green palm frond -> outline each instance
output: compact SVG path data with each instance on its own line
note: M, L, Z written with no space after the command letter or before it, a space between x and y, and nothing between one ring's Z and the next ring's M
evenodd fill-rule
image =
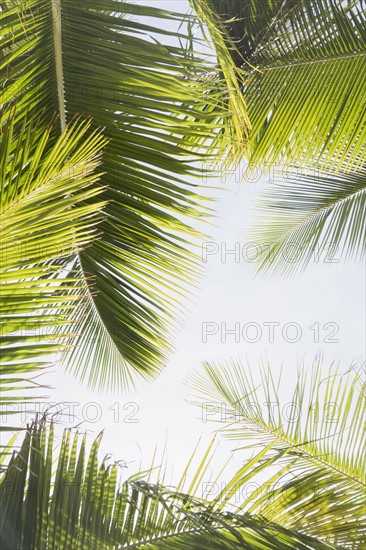
M4 550L23 549L88 549L139 548L149 550L163 549L176 550L184 548L202 549L327 550L333 548L307 536L301 535L247 514L234 514L213 509L207 502L148 481L139 475L120 484L119 463L111 463L106 459L101 462L97 459L101 436L96 439L87 454L85 436L81 438L77 432L72 439L69 429L65 431L57 450L58 457L55 473L53 469L54 443L55 438L53 425L48 429L44 419L33 424L27 431L20 450L14 454L0 482L1 520L1 545Z
M247 83L247 77L244 71L233 61L233 56L238 56L243 61L241 54L229 35L222 30L222 21L220 17L215 11L210 9L207 0L189 0L197 16L201 22L201 29L207 43L211 41L214 45L222 77L223 92L226 96L227 106L230 117L230 132L228 135L230 143L232 137L234 137L235 147L233 147L235 161L238 162L242 159L247 151L248 137L243 131L243 123L248 133L251 129L251 124L246 111L248 111L242 89Z
M363 25L365 13L361 8L362 2L345 3L332 0L322 0L315 3L305 2L306 6L295 5L288 18L276 25L266 43L260 45L253 56L253 60L263 73L253 75L253 81L248 84L248 102L253 129L251 143L253 150L252 162L262 160L269 163L293 161L316 165L320 163L331 170L344 169L352 170L361 168L365 160L365 128L363 123L365 75L366 35Z
M93 387L120 387L136 375L150 376L159 372L171 347L169 335L176 316L177 303L195 278L199 262L187 249L196 243L197 232L192 229L190 220L201 217L208 211L197 184L191 183L193 178L202 178L202 165L212 159L226 161L235 156L238 140L245 141L248 126L245 105L241 101L241 111L232 115L228 110L228 95L215 61L192 51L192 27L195 17L146 6L111 0L92 0L85 6L74 0L52 1L46 0L13 0L2 7L1 58L0 73L3 79L2 96L3 104L17 103L16 124L20 124L26 113L37 112L41 125L47 125L56 111L61 121L59 131L77 112L91 116L95 125L103 128L109 144L103 157L103 199L107 202L101 238L75 258L75 268L86 276L89 298L77 313L79 338L71 343L74 351L66 357L69 368Z
M365 57L366 53L365 10L363 1L319 0L315 2L309 0L274 2L266 0L259 2L228 0L224 3L206 0L196 0L199 6L208 6L221 21L220 29L226 36L227 50L232 51L233 42L240 56L234 56L237 64L246 70L246 84L242 89L248 108L252 128L249 146L250 152L248 157L252 163L268 166L296 162L306 166L320 164L328 171L336 171L342 167L344 171L360 170L365 161L365 129L363 113L365 108ZM215 45L215 36L211 34L212 39Z
M366 216L366 180L364 171L349 174L340 172L336 175L308 174L287 178L283 183L277 183L263 193L256 210L256 219L253 229L253 238L262 243L264 252L258 263L259 270L287 274L303 269L312 262L316 263L320 262L330 263L364 257L366 249L366 239L363 222Z
M242 488L256 486L256 490L238 508L257 513L288 528L295 529L344 548L362 548L366 540L365 514L366 478L364 466L366 460L365 435L366 398L357 383L360 373L358 369L351 369L343 376L334 365L325 373L317 360L310 372L300 369L292 398L288 399L288 385L286 385L286 399L280 394L283 385L273 379L269 369L261 369L259 378L252 376L250 368L233 361L223 365L205 364L205 375L196 375L192 382L201 406L211 405L211 410L223 409L225 415L219 417L228 436L243 443L243 450L258 449L254 457L247 459L242 468L217 498L218 502L229 502L236 491Z
M24 118L18 134L14 124L14 117L7 117L0 138L1 206L1 230L0 234L1 268L0 276L1 284L1 388L2 430L15 429L4 420L10 415L20 412L19 408L32 401L32 397L27 395L28 390L41 386L37 377L64 347L73 330L65 312L77 307L77 302L83 299L83 280L71 271L60 267L60 260L67 264L76 252L90 243L97 233L96 224L100 222L100 211L105 203L97 197L104 189L97 183L101 175L94 172L100 163L100 153L107 142L99 131L90 131L91 121L73 121L59 139L55 141L50 137L52 130L51 125L43 134L39 133L37 122ZM57 341L53 335L56 329L60 333ZM93 197L93 203L85 202Z

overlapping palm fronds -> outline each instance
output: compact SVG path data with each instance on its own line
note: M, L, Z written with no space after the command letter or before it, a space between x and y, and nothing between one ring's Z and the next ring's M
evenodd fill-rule
M366 397L358 381L362 372L355 367L342 374L335 366L325 370L317 360L310 371L300 368L293 394L289 399L288 386L273 379L269 368L261 369L259 377L248 367L232 361L222 365L205 364L205 375L196 375L192 382L200 404L211 404L210 410L219 410L219 404L226 414L216 418L223 423L225 433L242 444L244 465L217 498L217 502L228 503L237 491L242 495L246 486L252 487L248 499L242 499L239 509L257 513L288 528L300 531L342 548L362 549L366 540L365 498L366 490L365 464L366 460L365 438ZM247 458L245 449L256 449L252 457Z
M227 0L223 2L212 0L195 0L193 4L198 6L200 15L205 9L205 18L212 30L212 40L215 45L215 29L219 26L226 41L227 50L236 64L247 71L246 86L242 88L249 112L249 119L252 127L249 158L251 162L269 166L287 163L299 163L304 166L316 165L335 172L342 167L344 171L354 171L362 168L365 158L365 130L363 114L365 107L365 57L366 53L365 6L362 0L347 2L339 0L301 0L297 2L248 1Z
M40 385L36 378L44 369L65 347L73 331L68 314L83 298L84 281L77 273L63 268L77 251L89 244L97 235L97 225L101 218L100 212L105 203L100 197L103 190L98 181L101 175L94 171L101 162L101 153L107 142L99 131L90 131L91 121L74 120L57 140L52 140L52 126L40 134L37 122L24 117L18 134L13 126L16 115L13 110L13 116L8 117L2 127L0 154L1 186L1 229L0 238L1 260L1 397L1 430L14 430L14 425L8 420L34 399L27 391ZM55 339L55 330L59 332L59 339Z
M363 257L365 245L363 223L365 216L365 106L366 14L364 1L318 0L280 1L194 0L199 15L208 23L212 40L219 53L223 48L241 73L240 90L247 104L252 128L247 155L250 169L252 163L262 173L270 171L276 175L275 183L260 202L260 214L255 223L253 239L263 245L264 252L259 261L260 270L287 274L306 267L312 258L316 262L321 254L330 264L336 256ZM289 179L283 169L288 164L294 176ZM215 39L220 30L221 41Z
M94 387L120 387L133 380L133 373L145 376L155 375L164 364L171 345L170 336L177 303L197 274L197 264L194 254L186 249L196 242L197 232L188 220L202 216L206 209L198 187L191 180L202 175L199 164L213 157L224 160L236 143L232 135L233 125L227 107L227 94L214 59L210 61L191 49L193 16L114 0L93 0L85 6L74 0L14 0L1 5L1 64L3 124L12 105L16 105L14 125L17 133L25 116L37 115L37 134L44 132L56 112L60 118L51 135L56 138L75 114L91 116L95 127L101 127L109 142L103 158L105 215L101 228L102 237L75 257L74 268L86 275L84 292L90 296L73 316L78 337L71 342L73 352L67 356L67 368ZM242 104L241 112L236 114L243 123L235 129L245 138L247 131L246 109ZM171 30L160 30L161 23L173 25Z
M34 396L23 393L39 385L36 377L56 353L67 351L68 368L93 387L125 387L135 375L156 375L166 359L177 294L183 293L196 272L195 256L187 250L197 236L187 219L203 216L201 191L190 181L201 174L198 163L234 159L244 151L252 162L317 165L333 173L316 181L307 176L276 195L274 209L281 224L272 236L277 244L273 266L279 267L281 252L291 237L298 245L346 241L349 255L365 250L360 224L364 208L365 189L362 179L365 131L362 122L365 44L364 9L361 1L318 0L246 2L237 18L230 7L238 1L194 0L197 13L207 25L217 49L219 65L194 51L191 16L115 0L90 0L87 5L73 0L12 0L0 3L0 75L1 79L0 136L2 291L2 419L31 404ZM7 549L112 548L180 549L231 548L290 550L345 548L361 550L366 543L365 500L365 392L361 374L353 370L342 376L332 369L323 376L317 364L311 373L309 385L302 370L289 408L277 410L280 396L268 370L261 374L262 397L256 383L239 365L207 366L206 378L197 378L195 384L206 400L225 403L225 413L237 416L229 434L247 447L249 438L257 451L212 503L140 478L119 484L118 465L98 461L99 436L87 454L85 440L67 430L59 447L56 473L53 425L48 430L45 418L28 428L19 451L5 464L6 452L0 455L4 470L0 480L1 546ZM232 512L228 512L233 490L265 474L267 480ZM160 22L180 26L180 31L160 30ZM102 176L95 172L104 148ZM308 264L308 250L303 249L300 265ZM171 38L179 38L181 46L171 46ZM14 430L14 422L2 428Z
M169 489L138 476L121 483L119 465L97 459L101 436L96 439L87 454L85 439L76 433L73 439L69 430L65 431L62 441L58 447L58 457L55 474L53 468L55 446L53 424L48 429L43 419L29 427L19 452L14 454L0 484L0 498L2 513L0 525L1 545L4 550L61 549L74 549L106 550L120 548L163 549L176 550L185 548L200 549L323 550L331 550L331 546L246 514L234 514L214 509L209 503L179 491Z

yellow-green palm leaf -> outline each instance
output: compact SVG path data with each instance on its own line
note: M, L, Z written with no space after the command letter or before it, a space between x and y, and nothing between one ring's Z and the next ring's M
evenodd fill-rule
M74 330L70 323L69 312L78 308L78 303L83 300L84 279L77 272L61 267L69 264L74 254L89 244L97 235L97 225L101 219L100 212L105 203L100 197L103 189L98 182L100 174L94 170L99 166L106 141L99 131L90 131L91 121L74 120L57 140L52 139L52 126L41 132L36 121L24 117L21 125L14 124L15 116L10 113L2 127L0 143L1 199L1 230L0 234L1 266L0 276L1 286L0 308L1 312L1 430L13 430L12 415L31 407L33 399L31 389L38 388L42 381L36 378L57 355L64 350Z
M362 549L366 540L365 503L366 488L365 463L366 459L365 438L366 396L361 382L365 373L356 366L343 373L335 365L325 371L318 360L308 372L302 366L298 371L298 379L290 396L288 382L273 379L270 368L263 368L256 373L246 365L231 361L225 364L205 364L205 374L195 376L192 383L200 405L210 411L220 411L211 417L221 423L226 434L241 444L244 465L216 498L216 503L237 502L232 496L237 492L240 496L248 486L248 499L241 498L239 508L262 516L281 525L315 537L341 548ZM253 456L247 457L249 449Z
M101 238L74 258L74 269L82 271L87 282L84 291L90 296L73 318L79 337L71 342L74 351L66 357L69 369L92 386L116 388L128 384L135 374L150 376L157 374L164 364L171 345L170 333L175 316L177 297L189 287L197 271L197 260L186 248L194 244L197 234L187 221L201 216L205 209L198 187L191 180L202 176L198 165L213 156L224 159L234 141L225 91L215 62L192 51L192 16L114 0L92 1L85 6L74 0L15 0L2 5L1 55L2 105L17 105L15 124L17 128L27 114L37 114L40 132L46 128L56 112L59 121L53 132L55 139L76 113L92 116L93 124L102 128L109 141L103 159L103 199L106 204ZM240 134L247 135L246 111L242 105ZM181 26L181 32L160 29L161 22L165 25ZM181 46L170 45L172 37L180 40ZM176 292L171 292L173 281Z
M222 51L222 41L214 39L218 26L226 42L227 50L235 64L244 71L246 84L241 88L247 105L252 128L248 156L252 163L264 165L267 170L284 163L298 163L303 166L320 165L325 169L336 171L340 168L350 171L360 169L365 161L365 146L366 138L364 120L365 98L365 59L366 51L365 10L364 2L359 0L344 2L340 0L300 0L296 2L263 0L259 1L229 0L222 2L214 0L194 0L194 4L212 29L212 41L217 44L218 51Z

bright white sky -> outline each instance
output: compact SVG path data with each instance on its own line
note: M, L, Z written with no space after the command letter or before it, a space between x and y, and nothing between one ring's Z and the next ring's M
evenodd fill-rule
M204 435L200 448L203 452L216 425L202 422L200 410L187 402L189 390L184 383L188 374L200 368L201 361L208 360L218 361L231 356L249 360L251 365L256 366L262 357L267 356L275 375L283 362L284 378L289 383L295 379L297 361L302 358L310 366L317 352L323 352L325 367L333 361L339 361L345 371L352 361L363 356L365 347L364 332L364 285L365 273L362 266L336 263L331 265L314 264L302 275L289 279L260 279L255 277L252 265L243 260L236 262L234 256L228 256L226 263L221 261L220 253L208 258L203 279L186 319L185 327L177 334L175 352L157 382L142 384L135 394L101 396L89 391L69 376L56 369L43 380L54 387L49 393L53 402L75 402L76 419L68 425L74 425L83 420L83 409L86 403L97 403L98 410L92 406L84 412L92 417L97 413L101 416L97 423L85 421L80 427L96 436L103 428L105 432L101 453L111 453L114 459L126 460L128 467L127 475L148 467L155 447L162 453L165 445L167 449L168 479L177 480L200 437ZM238 185L233 177L231 183L224 186L219 178L215 183L222 189L217 191L217 204L218 220L212 231L212 240L219 244L226 243L227 249L233 249L237 242L245 243L249 217L255 196L261 184ZM206 344L202 340L202 326L204 322L219 323L226 322L229 328L238 322L243 325L249 322L259 323L263 330L263 337L256 343L244 342L236 343L233 336L228 336L226 343L220 340L220 334L208 337ZM319 322L321 339L331 332L321 329L326 322L339 325L338 343L315 343L313 333L309 327ZM283 324L296 322L302 328L302 336L297 343L287 343L281 335ZM280 331L272 344L269 340L265 322L280 322ZM220 438L220 446L216 455L219 462L228 456L232 444ZM169 9L181 11L185 2L169 2ZM118 413L115 403L119 403L119 422L114 422L114 414ZM154 6L164 6L165 2L154 1ZM135 413L128 422L128 413Z

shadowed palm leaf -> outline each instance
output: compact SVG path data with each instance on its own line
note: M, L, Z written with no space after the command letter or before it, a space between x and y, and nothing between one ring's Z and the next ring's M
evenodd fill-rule
M274 185L270 191L264 194L254 232L253 239L266 246L258 264L261 270L287 274L307 266L312 258L318 261L321 254L330 262L341 247L345 257L363 256L365 247L363 220L365 216L365 127L363 114L365 107L365 57L366 53L365 6L363 1L318 0L280 1L193 0L199 15L208 24L213 42L218 52L226 51L219 59L225 67L228 55L240 74L240 88L247 104L252 129L247 154L250 170L259 164L261 173L274 169L281 180L279 166L286 164L301 168L297 177L287 179L286 184Z
M118 464L110 464L105 460L100 463L97 455L101 437L95 440L88 455L86 451L85 436L80 443L78 433L71 442L71 432L66 430L59 448L56 471L53 476L54 425L47 430L44 420L29 428L18 453L14 453L6 472L0 483L0 499L2 507L1 526L2 548L7 550L40 548L49 549L85 549L98 550L118 548L139 548L149 550L208 549L317 550L331 550L328 545L246 514L234 514L214 509L208 503L181 492L167 489L158 484L153 484L137 475L120 485L119 481Z

